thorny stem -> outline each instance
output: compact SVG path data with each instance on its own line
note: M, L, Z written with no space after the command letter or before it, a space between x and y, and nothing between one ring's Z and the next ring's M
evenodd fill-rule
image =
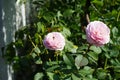
M87 49L85 54L87 54L89 52L91 45L90 43Z
M108 59L106 58L105 60L104 69L106 69Z
M89 15L90 11L89 10L90 5L91 7L91 2L90 1L92 0L86 0L85 9L84 14L85 12L85 17L87 24L90 22Z
M30 41L34 47L35 49L36 46L33 42L30 35L27 37L31 40ZM34 49L32 49L30 53L31 54L32 53Z
M85 31L85 27L86 27L89 22L90 24L89 13L90 15L89 7L91 6L91 2L90 1L92 0L86 0L86 3L84 7L83 6L84 13L85 14L81 15L81 20L80 18L82 29L83 30Z
M55 51L55 55L57 63L59 64L59 55L60 51Z
M119 20L120 14L120 10L118 13L117 20L118 22Z
M87 23L90 23L89 15L87 13L86 16Z
M59 64L58 55L58 51L55 51L55 55L57 63Z
M86 25L90 23L89 15L90 13L89 8L91 5L91 0L86 0L86 3L84 7L84 14L85 15L81 16L81 24L84 30L85 30L85 27L88 26ZM91 44L89 44L89 45L85 53L85 54L89 51Z
M30 35L28 36L33 46L36 47L36 46L33 42Z

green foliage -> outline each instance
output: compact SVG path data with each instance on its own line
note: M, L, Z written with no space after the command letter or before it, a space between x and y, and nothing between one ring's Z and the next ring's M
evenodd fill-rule
M29 24L16 32L15 35L15 41L10 43L4 48L6 51L3 56L7 61L8 63L12 65L15 72L15 80L119 80L120 78L120 34L119 36L120 24L120 1L118 0L35 0L31 0L31 7L32 9L30 17L30 24ZM88 24L86 19L85 18L86 12L89 16L91 21L98 20L105 22L109 27L111 31L111 39L109 43L101 47L98 47L88 44L86 40L85 27ZM46 34L54 31L61 32L65 38L66 42L66 43L65 47L63 51L53 51L46 49L43 45L43 40ZM89 1L90 1L90 7L89 5Z
M77 68L79 69L81 66L84 66L88 64L88 59L82 56L83 55L78 55L75 59L75 63Z
M43 73L37 73L36 75L35 73L34 80L42 80L44 75Z

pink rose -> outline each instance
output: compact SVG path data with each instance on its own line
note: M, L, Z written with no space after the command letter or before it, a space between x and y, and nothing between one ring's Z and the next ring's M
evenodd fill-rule
M98 46L101 46L109 42L110 40L110 30L107 26L107 25L100 21L92 21L94 22L90 22L87 26L86 31L87 41L91 44Z
M65 39L61 33L57 32L50 32L52 33L48 33L45 38L43 42L44 46L48 49L53 50L63 50L65 45Z

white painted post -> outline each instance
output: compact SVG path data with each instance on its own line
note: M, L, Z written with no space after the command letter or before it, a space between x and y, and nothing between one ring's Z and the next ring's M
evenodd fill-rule
M0 48L4 46L10 42L10 40L11 42L13 38L13 34L15 30L15 13L14 0L8 1L10 0L0 0L1 9L0 10L1 17L0 18L1 18L0 21L1 26L0 27L0 32L1 36L0 41ZM12 80L12 76L13 72L11 66L6 64L5 60L3 59L1 51L0 52L0 80Z
M20 4L20 2L19 4L20 0L0 0L0 48L3 47L8 44L12 41L14 41L14 39L15 31L19 29L21 26L25 26L26 24L26 8L25 10L26 5L24 4ZM13 80L13 75L14 71L12 69L11 65L7 65L5 61L2 57L2 54L0 49L0 80Z

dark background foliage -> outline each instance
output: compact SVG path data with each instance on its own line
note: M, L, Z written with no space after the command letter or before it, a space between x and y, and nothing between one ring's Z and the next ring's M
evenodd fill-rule
M120 31L119 33L120 27L119 28L120 24L119 25L120 19L120 1L118 0L31 0L31 7L30 24L29 24L21 29L15 33L15 42L12 42L6 46L6 51L4 56L8 62L8 63L12 65L15 73L15 80L119 80L120 78L120 45ZM87 24L91 21L96 21L94 20L98 20L103 22L108 25L111 31L111 39L109 43L101 47L97 47L88 43L87 44L85 29ZM54 51L48 50L43 46L43 42L42 42L46 34L54 31L61 32L64 36L66 39L66 43L65 47L63 51Z

